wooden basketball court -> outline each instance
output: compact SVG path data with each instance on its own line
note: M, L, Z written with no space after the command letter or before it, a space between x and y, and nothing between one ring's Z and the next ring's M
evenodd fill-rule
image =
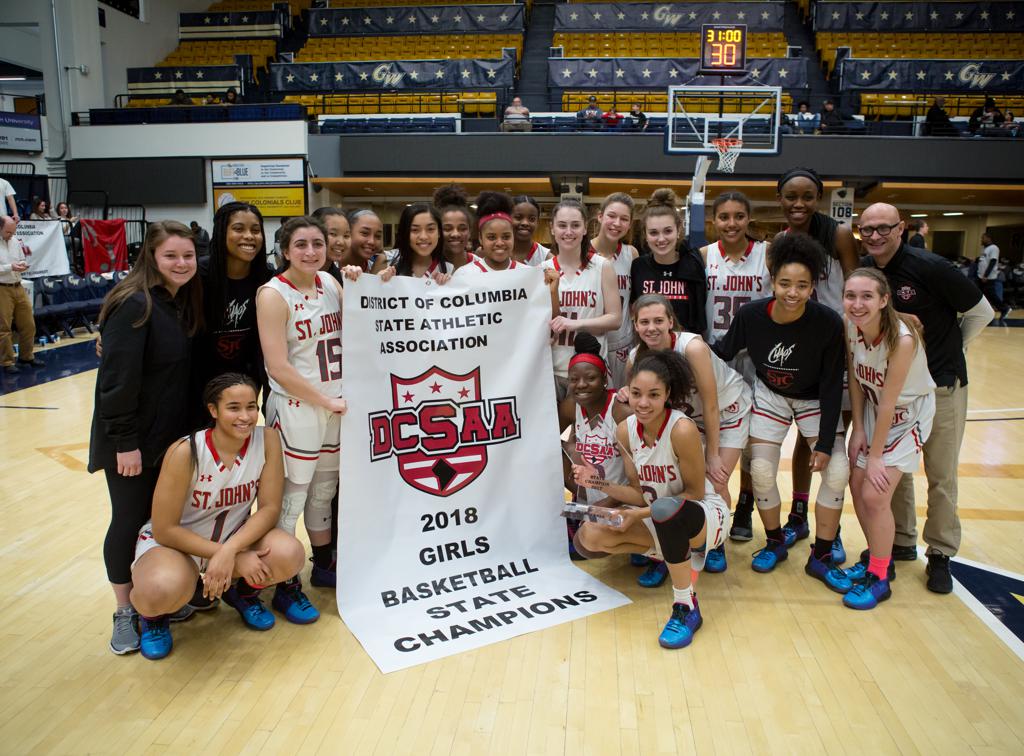
M790 560L766 577L750 571L750 553L762 543L728 544L729 571L701 577L698 587L705 623L689 650L665 651L656 642L672 601L668 585L649 591L635 585L636 570L622 556L583 565L635 601L624 608L386 676L380 674L337 616L333 592L309 589L324 617L311 627L291 626L282 617L268 633L249 632L226 605L173 627L175 651L161 662L112 655L108 649L113 603L100 554L109 508L103 477L85 472L95 370L0 396L0 440L5 462L0 481L0 606L0 751L7 753L586 753L833 753L1024 754L1024 663L956 597L931 594L924 587L924 563L898 563L893 599L871 612L856 613L803 572L803 542ZM965 558L1024 574L1024 391L1024 329L989 328L970 349L970 419L961 459L960 499ZM842 531L853 560L865 543L848 497ZM917 482L919 514L925 502L923 475ZM791 485L786 472L781 481L785 499Z

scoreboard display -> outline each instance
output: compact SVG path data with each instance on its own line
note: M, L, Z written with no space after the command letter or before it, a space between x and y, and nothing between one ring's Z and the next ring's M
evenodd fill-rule
M747 25L732 25L704 24L701 31L701 63L699 73L703 75L732 75L746 73Z

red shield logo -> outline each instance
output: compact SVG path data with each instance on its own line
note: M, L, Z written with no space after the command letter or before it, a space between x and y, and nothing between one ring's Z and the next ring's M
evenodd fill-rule
M412 378L391 377L392 410L370 414L371 461L378 461L393 456L397 458L401 478L412 487L431 495L446 497L468 486L483 472L488 462L487 446L520 437L520 425L514 396L485 400L481 394L480 369L459 376L435 366Z

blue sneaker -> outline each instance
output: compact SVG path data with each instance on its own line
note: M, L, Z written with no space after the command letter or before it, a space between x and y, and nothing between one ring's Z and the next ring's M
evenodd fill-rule
M890 598L892 594L888 580L880 580L874 573L868 573L865 579L855 585L843 598L843 604L850 608L860 610L869 610L875 608L877 604Z
M859 562L852 567L845 570L844 571L848 578L855 584L864 580L867 575L867 563ZM888 568L887 581L890 582L896 580L896 574L894 562L891 559Z
M686 647L691 643L694 635L702 625L702 617L695 597L693 610L681 603L674 603L671 616L659 637L659 643L663 648L674 649Z
M661 586L667 578L668 574L668 569L665 562L651 559L646 570L638 576L637 581L640 586L647 588L655 588Z
M173 643L169 625L169 619L166 614L158 618L148 619L139 617L140 641L140 652L146 659L157 660L165 657L171 652Z
M853 583L843 570L832 565L830 557L819 559L815 558L812 550L805 567L805 573L823 582L829 589L841 594L845 594L853 587Z
M794 545L796 541L805 539L809 537L809 525L806 519L791 518L783 528L784 544L787 549Z
M319 619L320 613L312 604L303 592L301 584L296 578L295 583L278 583L272 602L273 608L282 613L288 621L297 624L310 624Z
M847 560L847 556L839 531L835 538L832 545L831 556L832 564L837 566L843 564Z
M651 561L645 554L630 554L630 564L634 567L646 567Z
M249 628L260 631L270 630L275 624L274 615L266 607L261 600L258 593L250 596L244 596L239 594L235 586L231 586L222 595L223 601L237 610L243 621Z
M763 549L754 552L752 562L752 569L757 572L762 573L767 573L773 570L779 562L784 561L788 558L788 551L784 543L780 541L768 541Z
M724 544L707 552L704 570L709 573L721 573L727 570L727 563Z
M336 588L336 562L332 562L329 568L319 567L314 563L311 570L310 581L311 585L318 587Z

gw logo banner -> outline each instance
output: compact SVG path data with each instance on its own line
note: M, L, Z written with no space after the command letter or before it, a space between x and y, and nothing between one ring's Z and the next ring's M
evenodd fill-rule
M385 87L395 87L401 83L406 73L396 72L392 71L392 64L387 63L377 66L373 71L371 77L373 81L380 83Z
M986 88L997 73L985 73L981 71L980 64L975 63L971 63L964 66L960 69L958 77L960 81L972 88Z

